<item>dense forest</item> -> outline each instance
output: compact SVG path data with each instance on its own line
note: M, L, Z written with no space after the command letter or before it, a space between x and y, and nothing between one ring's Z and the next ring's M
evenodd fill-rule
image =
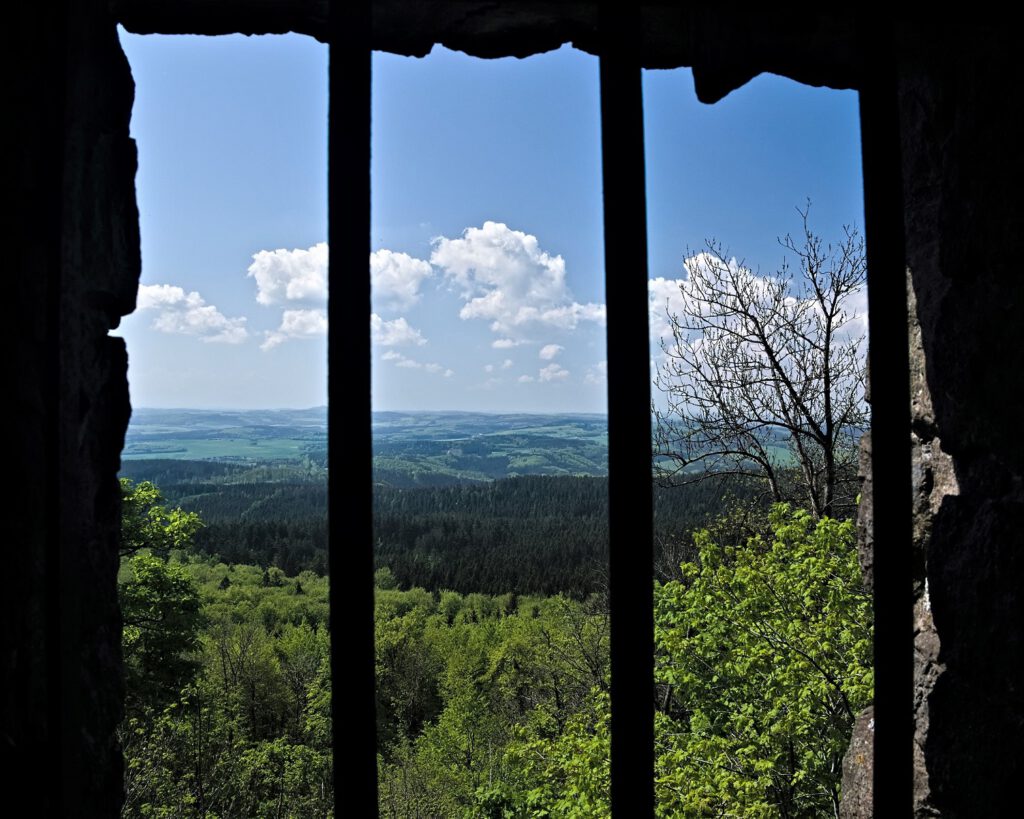
M469 593L566 594L581 599L603 588L607 553L607 477L525 476L486 482L459 482L433 487L400 488L378 483L374 496L375 555L378 567L387 566L403 588L416 586ZM199 514L206 525L194 535L196 549L226 562L275 566L291 577L307 569L323 575L327 567L327 478L315 468L278 465L244 466L234 464L175 460L126 460L121 476L158 485L169 503ZM752 489L737 482L712 481L694 485L655 488L655 527L660 566L666 578L678 570L678 563L692 551L690 533L726 507L730 499L749 499Z
M752 521L710 507L673 575L655 585L657 665L657 793L659 816L834 816L839 796L839 766L855 713L871 699L871 613L860 583L851 523L811 517L781 504ZM121 590L128 697L121 737L126 757L126 816L323 817L334 815L331 766L328 579L310 569L292 573L275 564L227 561L196 544L215 524L162 498L154 485L125 480ZM387 817L608 816L609 682L607 609L600 593L459 592L442 584L426 588L402 580L388 564L377 570L375 619L380 812ZM547 529L560 543L579 521L601 518L603 483L595 480L532 478L478 485L384 493L378 497L378 520L421 520L432 529L452 520L453 532L485 531L501 519L553 518L563 508L562 529Z

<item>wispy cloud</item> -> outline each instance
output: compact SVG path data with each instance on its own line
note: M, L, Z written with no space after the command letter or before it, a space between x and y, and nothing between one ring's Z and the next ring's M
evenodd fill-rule
M588 368L583 381L588 384L597 385L605 384L607 381L607 361L603 360Z
M539 372L538 377L541 382L550 382L566 380L571 375L569 371L557 363L553 363L542 368Z
M248 337L245 317L227 318L214 306L207 303L197 291L186 292L181 287L164 284L152 285L141 285L138 292L137 311L154 311L156 315L152 327L163 333L195 336L206 342L237 344L244 342Z
M422 370L428 373L439 375L446 378L449 378L454 375L454 371L436 362L423 362L404 355L394 350L387 350L382 355L382 360L393 362L395 367L406 369L411 369Z

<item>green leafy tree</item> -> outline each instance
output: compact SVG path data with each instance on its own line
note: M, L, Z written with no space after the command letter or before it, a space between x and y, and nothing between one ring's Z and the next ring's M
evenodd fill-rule
M132 563L139 560L187 578L202 604L198 644L182 655L200 666L192 681L130 711L119 732L126 759L124 816L139 817L272 817L324 817L332 814L330 715L330 678L327 625L327 579L302 573L306 594L294 595L293 578L281 585L262 586L262 567L241 565L229 567L208 558L174 553L166 563L145 551L125 561L121 582L129 581ZM232 582L222 587L226 574Z
M196 652L202 620L199 594L192 580L183 568L151 554L141 553L129 558L123 574L127 575L119 587L123 624L123 649L126 677L127 702L131 713L146 707L157 707L174 700L185 685L192 681L199 667Z
M427 640L428 619L433 609L433 600L428 594L427 603L407 608L392 598L409 599L410 592L389 594L390 589L383 588L378 591L379 600L376 608L375 631L377 722L378 750L387 757L391 746L398 744L405 738L418 735L429 721L437 716L440 709L438 679L443 666L441 660Z
M530 816L561 817L568 819L602 819L610 815L610 698L608 692L594 688L581 709L560 720L549 707L538 707L526 723L516 728L515 735L506 752L506 763L515 773L509 783L479 790L477 795L482 807L491 809L491 815L520 816L526 810ZM498 814L492 808L499 804L506 813Z
M122 499L121 516L121 556L131 556L144 550L166 558L172 549L186 549L191 547L196 534L203 526L199 514L178 508L168 509L163 503L163 498L158 488L148 480L137 483L123 477L120 481Z
M870 600L861 587L852 523L823 518L815 523L810 514L779 503L770 511L771 541L756 535L736 545L719 540L706 531L696 534L699 560L683 565L683 580L668 583L656 589L657 678L663 697L657 718L659 810L665 815L710 816L818 816L838 813L842 760L856 714L871 700L873 687L871 662L872 616Z
M149 481L135 484L130 479L122 479L121 571L119 575L119 595L123 621L122 644L126 676L126 697L129 713L136 715L146 708L161 708L176 698L182 688L193 680L199 666L195 653L202 621L198 591L185 568L166 560L171 549L187 549L202 524L197 514L164 507L159 489Z
M319 819L334 816L328 787L331 777L330 758L305 744L292 744L281 738L256 743L242 751L239 760L239 786L240 802L235 815L271 819L282 817L307 817Z

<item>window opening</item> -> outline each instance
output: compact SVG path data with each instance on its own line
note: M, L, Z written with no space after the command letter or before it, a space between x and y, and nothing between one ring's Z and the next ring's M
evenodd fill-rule
M853 520L857 512L859 440L870 422L865 393L868 313L858 110L856 92L812 88L764 74L710 107L696 101L690 70L644 72L651 258L650 287L656 494L656 798L659 810L680 815L710 811L838 814L844 754L857 718L873 700L872 605L861 579ZM691 522L674 533L661 522L681 507Z
M380 815L389 817L536 812L564 815L581 801L607 813L608 789L607 437L597 61L568 47L524 60L476 60L438 47L422 61L375 53L373 65L373 219L372 226L375 567L376 579L377 741Z
M905 321L901 321L896 311L906 308L903 299L902 268L899 253L885 253L902 247L902 235L898 227L901 219L898 174L898 148L888 135L897 133L895 126L895 97L880 68L870 79L862 103L863 128L865 161L874 184L867 186L866 199L872 237L873 258L878 260L873 277L878 281L883 269L888 273L886 302L881 301L877 288L873 288L873 304L886 305L884 315L873 308L871 321L877 346L882 341L893 343L901 349L905 347ZM357 262L363 251L356 255L360 237L369 235L369 213L367 208L351 208L344 205L369 200L369 176L360 172L358 158L365 155L367 172L369 166L368 155L369 143L368 122L365 134L359 126L363 118L357 115L352 118L357 126L346 131L337 123L333 129L332 142L335 157L344 154L354 161L339 163L341 171L332 177L332 200L336 205L331 212L338 214L348 213L353 217L344 228L338 226L337 221L331 226L335 237L356 238L345 252L348 260ZM357 110L364 101L363 110L369 111L369 52L365 49L367 33L356 26L350 29L347 43L343 37L336 45L346 46L332 66L337 88L342 87L343 70L348 89L346 101L354 104ZM623 98L615 99L614 83L610 81L604 86L605 124L605 186L614 188L616 175L628 188L629 180L643 179L642 151L626 150L622 154L640 161L629 170L618 174L608 171L613 166L609 161L615 152L609 149L610 136L617 140L626 129L616 126L609 127L608 110L619 113L631 107L637 115L640 111L639 94L628 90ZM906 362L898 361L894 364L879 358L880 365L877 370L886 374L880 380L893 388L880 403L886 406L885 417L875 426L890 437L896 453L907 454L901 436L903 410L909 401L901 401L906 384L899 388L899 383L905 380ZM900 689L898 668L903 668L903 677L907 677L906 672L909 652L902 651L898 628L891 632L891 638L880 641L880 659L883 655L891 661L893 676L885 698L890 718L889 724L898 736L897 723L902 713L904 728L911 718L909 714L903 714L899 708L902 701L897 693ZM353 380L370 385L369 352L369 339L353 345L342 344L366 335L357 329L358 322L347 322L344 335L336 332L332 335L333 361L341 361L341 351L347 347L349 352L358 354L362 350L367 355L355 355L356 361L365 361L365 368L357 362ZM897 584L902 576L899 571L894 571L887 592L878 595L887 605L886 611L892 614L894 619L901 622L899 615L910 611L902 612L898 604L900 597ZM359 514L366 512L361 521L353 521L353 531L356 536L361 531L368 534L370 530L369 512L371 508L369 495L355 498L351 506ZM363 420L368 431L370 422L370 409L368 400L362 409L341 408L336 401L331 414L338 419ZM232 319L214 308L203 313L217 325L216 331L228 337L234 334L239 335L238 326ZM344 456L357 455L356 462L370 463L369 435L364 439L355 436L358 440L351 446L336 448L335 452L342 451ZM904 470L909 476L909 470L898 469L893 471L892 493L884 498L885 502L898 498L903 490ZM373 725L367 723L367 713L354 717L355 722L362 718L362 730L355 732L359 736L373 736ZM900 515L893 504L887 507L885 518L908 525L909 518ZM358 613L370 611L367 601L353 603L351 610ZM332 304L332 315L345 316L346 310L336 299ZM153 295L155 299L174 300L178 293L165 291ZM192 307L205 308L210 306L200 294L192 302ZM336 678L340 666L339 653L336 645L332 660ZM361 780L372 791L375 777L375 766L370 765L374 774ZM894 751L895 768L901 770L908 769L901 757ZM365 299L352 298L358 304L369 305L369 282L366 282ZM620 249L613 240L606 255L613 258ZM635 210L632 221L635 226L643 223L642 207L638 216ZM901 554L895 559L894 568L899 569L905 562ZM612 61L608 60L606 54L607 78L611 80ZM341 564L336 549L331 558L336 568ZM357 295L361 287L355 280L349 291ZM632 81L622 72L623 85L628 86ZM364 659L368 658L366 639L362 643ZM171 327L179 319L167 319L166 326ZM335 689L335 716L337 716L338 693ZM616 269L616 265L610 258L609 269ZM643 766L636 765L633 772L639 772ZM632 193L627 201L637 202ZM350 182L343 196L341 188ZM285 321L278 330L284 333ZM367 629L362 629L361 634L371 634ZM336 392L339 380L335 378L334 383ZM615 338L617 334L610 330L610 337ZM336 116L333 122L340 123L340 117ZM272 336L272 332L267 333L267 342ZM367 681L368 675L363 673L362 679ZM337 501L338 493L336 489L333 495ZM338 147L350 149L338 152ZM909 531L904 533L909 541ZM884 770L879 780L884 779Z
M209 815L265 815L283 805L294 815L325 816L333 808L327 568L326 252L327 48L306 37L141 37L120 32L138 90L131 126L140 156L137 184L144 268L135 313L124 321L134 412L122 455L123 503L122 565L119 579L126 674L126 716L119 733L126 760L124 816L193 812Z

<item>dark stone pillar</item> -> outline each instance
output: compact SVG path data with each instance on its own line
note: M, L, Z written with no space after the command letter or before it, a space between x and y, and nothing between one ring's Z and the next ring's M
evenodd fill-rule
M1020 758L1024 755L1024 706L1019 669L1024 666L1024 583L1024 457L1017 397L1024 389L1021 325L1024 289L1017 253L1024 227L1020 190L1024 175L1019 133L1003 121L1018 117L1024 106L1024 86L1008 33L971 23L958 29L917 27L905 34L900 86L910 324L914 488L915 612L915 814L920 817L1008 816ZM866 793L870 755L863 736L867 716L860 717L844 767L844 817L872 816ZM869 475L859 528L865 581L870 584L872 536Z
M918 815L1002 816L1018 777L1024 734L1024 708L1019 673L1022 664L1024 568L1024 455L1017 399L1024 384L1021 331L1024 285L1017 254L1024 228L1020 189L1024 175L1019 133L1001 119L1018 117L1024 105L1024 88L1012 37L1006 32L978 24L967 29L920 33L909 45L901 86L908 268L919 350L911 369L916 473L915 544L921 560L917 612Z
M123 713L121 623L116 584L118 560L120 495L116 477L129 413L125 342L107 335L134 306L141 266L135 189L136 151L128 132L135 85L104 2L82 0L73 4L69 15L68 66L65 126L59 329L59 498L61 611L66 764L78 793L67 794L79 815L115 815L122 799L122 761L115 731Z
M15 414L12 430L15 536L9 543L14 587L3 645L5 687L2 739L16 766L14 777L32 797L40 815L117 816L122 798L122 758L115 732L122 714L121 622L116 590L120 500L116 476L129 410L124 343L107 334L134 305L141 263L134 185L136 153L128 132L134 85L105 1L72 0L54 4L23 3L11 44L23 59L15 80L17 108L11 124L20 131L15 212L19 248L11 278L15 280L12 403ZM45 786L28 789L27 782L41 777Z

